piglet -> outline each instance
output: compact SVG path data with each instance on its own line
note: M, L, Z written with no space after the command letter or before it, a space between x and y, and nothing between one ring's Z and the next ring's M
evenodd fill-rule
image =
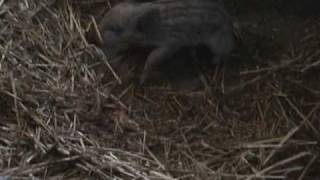
M217 0L156 0L150 1L128 0L116 5L108 11L99 24L99 28L103 42L102 42L102 49L106 55L112 57L126 50L130 47L150 47L153 49L147 58L140 80L141 85L146 81L154 67L158 65L163 61L169 58L182 47L194 47L199 45L203 45L207 46L213 55L211 62L214 64L224 61L229 55L233 49L234 43L232 23L221 2Z

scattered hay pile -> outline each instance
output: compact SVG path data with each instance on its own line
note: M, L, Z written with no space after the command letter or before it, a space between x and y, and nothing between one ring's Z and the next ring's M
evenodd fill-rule
M69 1L41 0L0 0L0 180L9 177L16 179L26 179L36 177L40 179L87 179L91 176L95 179L175 179L254 179L258 178L283 179L290 177L308 178L316 175L320 162L318 155L320 105L319 64L319 26L312 23L298 43L281 56L280 60L263 68L244 71L238 75L237 80L228 80L228 70L224 68L217 68L216 73L208 80L212 88L205 92L184 92L162 88L142 88L133 84L119 84L115 75L105 62L101 51L86 41L85 35L91 18L85 12L84 7L107 4L103 1L79 1L73 3Z

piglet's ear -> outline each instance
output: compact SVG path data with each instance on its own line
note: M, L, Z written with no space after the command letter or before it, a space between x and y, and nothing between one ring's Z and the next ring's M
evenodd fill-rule
M136 27L139 32L148 33L157 32L155 31L159 28L160 22L160 13L159 9L153 8L154 9L149 9L144 12L140 13L142 14L138 16L136 20Z

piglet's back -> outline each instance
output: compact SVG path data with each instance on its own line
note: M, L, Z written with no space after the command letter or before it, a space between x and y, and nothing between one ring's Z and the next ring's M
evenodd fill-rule
M217 1L213 0L159 0L154 3L157 3L160 10L162 27L165 32L167 36L174 37L178 40L183 41L186 43L198 43L197 41L201 42L217 31L217 29L224 28L230 28L231 24L228 16L224 10L222 4ZM188 42L191 40L196 42Z

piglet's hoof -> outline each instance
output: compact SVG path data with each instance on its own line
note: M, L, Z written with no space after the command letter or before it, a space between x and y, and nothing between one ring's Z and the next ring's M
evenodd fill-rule
M140 76L139 83L140 85L144 85L146 83L147 79L148 79L146 74L144 73Z

